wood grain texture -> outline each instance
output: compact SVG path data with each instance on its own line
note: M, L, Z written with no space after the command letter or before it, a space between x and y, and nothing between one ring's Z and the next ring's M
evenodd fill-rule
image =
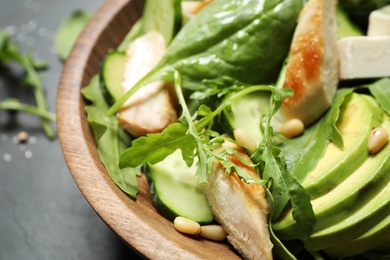
M117 47L133 24L139 18L144 3L143 0L108 0L94 16L78 40L71 54L64 67L58 88L56 114L60 142L66 162L73 177L79 188L87 200L101 218L128 244L146 258L155 259L240 259L236 252L226 243L219 243L183 235L175 231L172 223L157 213L152 204L149 194L149 188L144 176L139 179L140 193L136 200L130 199L113 183L99 158L95 142L86 119L84 108L85 104L80 92L81 88L89 83L91 77L98 72L99 66L109 49Z

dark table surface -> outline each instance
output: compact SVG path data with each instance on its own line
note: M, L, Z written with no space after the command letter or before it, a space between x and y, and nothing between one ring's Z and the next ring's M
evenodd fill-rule
M136 255L120 239L99 217L93 210L80 192L71 176L63 158L57 136L53 141L46 137L41 128L40 121L37 117L21 113L11 113L0 110L0 260L33 259L135 259ZM0 0L0 28L10 32L12 39L23 51L29 51L49 64L49 68L41 73L50 112L54 112L57 86L63 65L56 57L53 46L54 36L60 23L74 11L80 9L93 13L103 4L104 0ZM7 97L15 97L25 102L33 104L34 100L30 92L20 87L18 81L23 72L16 66L0 66L0 101ZM19 144L14 137L21 131L25 131L30 135L26 144Z

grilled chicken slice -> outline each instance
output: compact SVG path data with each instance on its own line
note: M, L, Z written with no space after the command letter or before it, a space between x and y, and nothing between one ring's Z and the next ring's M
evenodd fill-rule
M142 136L147 134L160 132L169 125L177 120L178 116L177 108L178 104L172 84L161 81L156 81L139 89L136 93L127 100L117 114L118 123L131 134L136 137ZM123 94L130 89L158 63L166 50L165 42L162 35L153 31L137 39L129 45L126 53L127 59L124 74L124 79L122 84Z
M213 212L217 220L223 227L228 234L227 239L242 256L246 259L272 259L272 249L273 245L270 240L270 236L268 228L268 214L269 210L266 198L266 192L263 186L258 184L246 184L235 172L227 176L222 166L219 162L213 162L211 173L208 176L208 183L202 185L204 193ZM255 169L245 165L234 156L228 158L247 172L249 174L254 177L259 177ZM238 151L239 156L249 161L250 159L241 147L231 144L224 144L231 146Z
M299 119L306 125L311 124L323 114L330 106L337 89L339 75L338 62L337 35L337 25L335 15L336 0L310 0L301 11L291 46L286 70L285 87L290 88L294 90L294 96L285 98L282 107L284 115L287 120L295 118Z

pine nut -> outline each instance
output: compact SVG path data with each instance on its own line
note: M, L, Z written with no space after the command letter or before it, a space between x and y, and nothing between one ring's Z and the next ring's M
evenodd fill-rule
M239 145L248 149L251 153L255 152L255 151L257 147L256 143L252 137L245 131L241 129L237 128L233 130L233 134L235 139Z
M368 149L369 153L374 154L380 151L388 142L389 135L387 130L383 128L374 128L371 133L368 139Z
M183 217L176 217L174 221L174 228L179 232L191 235L198 235L201 231L201 226L196 222L190 219Z
M27 141L28 137L28 133L24 131L22 131L18 133L17 138L19 143L22 143Z
M206 225L201 227L201 231L200 235L205 238L216 241L221 241L225 239L226 239L227 235L226 231L219 225Z
M289 138L297 136L304 132L304 125L302 121L298 119L291 119L289 120L283 124L280 130L280 133L286 137Z

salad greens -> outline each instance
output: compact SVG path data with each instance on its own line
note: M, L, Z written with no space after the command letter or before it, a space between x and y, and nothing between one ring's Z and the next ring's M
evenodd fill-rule
M386 113L390 115L390 91L388 86L390 85L390 79L388 78L383 78L368 86L369 89L371 93L375 98L379 104Z
M223 0L215 1L197 15L176 34L178 1L156 1L174 16L167 22L169 29L161 28L157 22L162 17L151 15L155 1L149 1L142 17L134 26L117 50L124 52L131 41L151 30L165 31L165 39L169 45L166 53L154 69L142 79L110 108L99 88L99 75L95 76L87 87L82 90L84 97L92 103L86 107L88 119L94 134L102 161L115 183L130 196L135 198L138 192L137 177L140 173L140 167L147 162L153 164L161 161L176 150L181 149L183 159L190 167L196 158L199 183L205 183L213 161L218 160L229 175L233 170L244 182L261 184L266 186L270 208L269 223L271 237L276 255L284 259L295 259L293 255L274 234L272 228L272 221L278 218L286 207L291 207L293 217L297 224L300 239L304 240L311 235L316 222L316 218L311 205L311 196L300 183L317 164L323 155L327 146L331 142L342 150L344 146L343 139L336 125L343 102L348 99L353 92L364 88L343 88L338 91L330 109L320 120L305 130L305 134L295 138L280 141L281 136L274 132L271 121L281 106L283 98L294 95L291 90L282 88L284 75L283 62L287 56L298 15L305 1L299 0L267 0L261 1L239 0ZM181 108L181 117L160 133L151 134L132 140L119 126L114 114L127 99L143 86L156 80L173 82ZM236 150L227 148L222 153L217 150L225 141L236 142L224 134L219 120L223 111L229 110L232 101L249 94L262 91L270 94L269 111L261 117L259 128L264 136L254 153L250 154L252 164L239 157ZM384 85L390 85L390 79L383 79L364 87L371 93L386 112L390 113L390 93ZM228 159L233 154L242 163L256 168L260 174L261 180L251 177L233 162Z
M129 146L131 142L131 138L119 126L115 117L106 116L105 112L108 108L106 101L100 89L99 82L99 77L95 76L91 80L89 85L82 89L83 96L92 103L85 108L88 115L88 121L91 126L97 144L100 157L103 163L107 169L111 177L114 181L125 193L134 198L139 191L136 176L140 174L140 167L120 169L118 165L119 156L125 148Z
M42 126L46 134L50 138L54 138L55 132L50 123L51 120L55 120L55 116L48 111L43 88L42 80L38 72L38 71L46 68L46 63L35 59L30 53L22 54L16 45L10 42L10 36L4 31L0 30L0 62L6 64L10 62L14 62L21 65L24 69L26 73L24 80L24 84L32 88L35 97L36 107L24 104L14 100L9 100L0 101L0 109L14 110L32 113L40 116L42 120Z
M84 11L79 10L74 12L65 20L63 22L60 26L55 36L55 47L57 54L60 59L64 61L69 55L79 35L85 27L86 23L90 20L91 16L90 14Z
M176 69L181 74L184 88L196 89L204 79L217 79L222 75L234 78L242 82L252 84L273 82L277 77L284 60L288 52L296 21L303 4L301 0L273 0L259 1L221 0L214 1L187 23L170 44L165 55L155 68L142 79L108 110L108 114L114 114L127 99L142 86L159 79L173 82L173 73Z

